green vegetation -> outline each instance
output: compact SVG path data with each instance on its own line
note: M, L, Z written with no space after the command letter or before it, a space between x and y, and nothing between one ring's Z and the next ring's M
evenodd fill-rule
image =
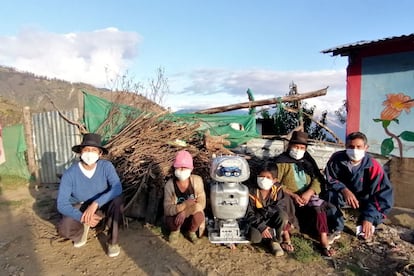
M4 190L14 190L19 188L23 186L27 186L29 184L27 179L22 178L17 176L9 176L5 175L7 176L0 176L0 196L1 196Z
M15 208L23 206L29 199L19 200L1 200L0 198L0 209L6 208L10 209L11 208Z
M319 261L321 257L320 253L316 250L315 249L311 241L303 237L297 236L292 236L292 242L295 248L295 250L293 253L293 257L298 261L302 263L309 263L315 261Z

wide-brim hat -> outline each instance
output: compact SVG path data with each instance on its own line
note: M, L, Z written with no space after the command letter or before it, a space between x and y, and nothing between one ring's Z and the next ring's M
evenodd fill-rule
M309 145L308 138L308 134L306 132L298 131L294 131L292 134L291 139L289 141L290 144L298 144Z
M88 133L83 136L82 144L76 145L72 147L72 151L76 153L80 153L83 147L88 146L96 147L101 149L104 155L108 153L108 150L102 146L101 141L101 137L99 134L93 133Z

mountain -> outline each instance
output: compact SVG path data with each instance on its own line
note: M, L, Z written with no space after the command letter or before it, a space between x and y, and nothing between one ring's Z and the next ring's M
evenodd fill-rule
M83 95L82 91L104 98L110 101L131 106L143 110L147 110L155 112L161 112L166 109L138 94L127 92L113 92L107 89L95 87L85 83L73 83L61 80L37 76L32 73L26 72L20 72L12 68L0 66L0 121L3 126L11 125L22 122L22 110L24 106L29 106L32 113L36 113L55 110L63 111L78 108L82 113L82 104Z

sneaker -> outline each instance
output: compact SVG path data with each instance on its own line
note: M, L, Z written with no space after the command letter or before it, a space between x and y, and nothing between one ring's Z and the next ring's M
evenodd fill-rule
M193 244L197 244L199 240L199 239L196 234L195 232L189 232L188 234L188 238Z
M341 239L341 231L337 231L339 230L335 231L328 236L328 244L330 245L334 243L336 239L337 241L340 237Z
M107 255L110 257L115 257L119 255L120 253L120 248L118 244L108 244L107 252L108 250Z
M91 227L85 224L83 224L83 229L84 227L83 233L81 238L78 242L74 242L74 247L77 248L84 246L87 242L88 234L90 228Z
M169 235L169 238L168 239L171 244L174 244L178 242L180 231L171 231Z
M277 257L283 256L284 255L284 251L278 242L271 242L271 249L273 254Z

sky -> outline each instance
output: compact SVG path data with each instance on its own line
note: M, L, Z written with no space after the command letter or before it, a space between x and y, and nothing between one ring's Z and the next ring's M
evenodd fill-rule
M336 56L320 53L326 49L363 40L372 40L414 33L414 1L408 0L288 0L207 0L178 0L174 1L144 0L89 0L55 1L14 0L2 1L0 12L0 65L40 75L72 82L82 82L111 89L119 88L119 79L124 75L131 83L143 85L143 91L148 91L150 81L156 79L161 68L169 89L159 104L174 111L185 109L196 110L247 102L247 89L251 90L256 100L267 99L286 95L292 82L296 84L300 94L330 86L326 96L305 100L311 106L315 105L317 111L327 110L331 114L341 106L345 98L347 57Z

